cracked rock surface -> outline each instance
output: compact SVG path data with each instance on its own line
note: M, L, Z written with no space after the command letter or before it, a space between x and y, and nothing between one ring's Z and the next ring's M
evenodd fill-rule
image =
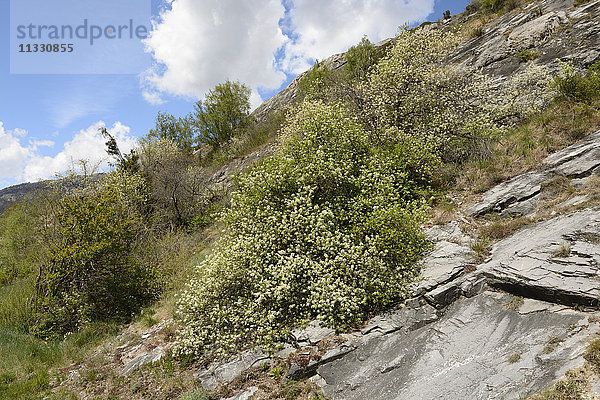
M517 399L533 393L550 384L571 368L581 364L580 355L586 344L589 334L598 331L598 324L589 322L586 314L569 310L554 312L531 312L523 314L507 309L512 295L488 291L469 299L461 299L450 306L442 318L435 322L408 333L401 331L371 339L344 357L318 368L317 373L325 382L323 389L326 395L334 399L356 400L369 399ZM546 347L549 339L555 337L563 341L551 351ZM508 359L516 353L520 360L511 363ZM544 303L530 301L543 310Z

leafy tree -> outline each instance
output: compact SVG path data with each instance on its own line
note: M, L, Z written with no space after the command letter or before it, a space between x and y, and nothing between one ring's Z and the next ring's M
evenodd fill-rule
M167 113L159 112L156 118L156 123L155 128L151 129L148 137L152 139L167 139L175 143L180 150L191 150L194 144L194 137L195 135L193 123L193 117L189 116L177 118Z
M247 126L249 119L251 89L247 86L238 82L232 82L228 80L224 83L216 85L214 89L210 90L203 101L197 102L195 106L194 122L197 133L197 140L199 144L205 144L210 145L215 149L230 140L236 131L240 130Z
M195 156L188 152L180 151L175 143L167 139L158 140L142 140L140 150L142 172L149 185L151 202L153 207L153 217L156 222L155 226L162 230L171 230L175 228L188 225L201 214L205 213L213 201L219 200L222 195L221 191L214 187L210 181L213 172L198 166Z

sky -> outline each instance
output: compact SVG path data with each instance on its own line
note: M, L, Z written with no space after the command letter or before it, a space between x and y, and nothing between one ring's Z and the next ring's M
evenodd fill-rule
M195 103L217 84L229 79L245 83L252 88L251 103L255 107L287 86L293 78L319 60L348 49L366 35L373 43L394 36L399 26L407 23L413 26L425 21L437 21L447 9L453 14L462 12L470 0L127 0L0 0L0 189L11 185L51 178L71 168L77 168L79 160L87 160L89 166L105 169L108 162L99 128L106 127L116 138L122 150L127 151L154 126L156 114L160 111L182 117L192 111ZM76 41L73 53L18 53L17 46L44 42L30 37L19 42L16 25L30 20L59 26L66 22L54 21L54 17L72 21L82 21L84 11L78 5L99 3L103 9L93 11L94 21L113 32L108 26L118 16L147 26L149 33L141 38L132 36L111 40L99 38L91 47ZM63 37L52 42L64 44L71 42Z

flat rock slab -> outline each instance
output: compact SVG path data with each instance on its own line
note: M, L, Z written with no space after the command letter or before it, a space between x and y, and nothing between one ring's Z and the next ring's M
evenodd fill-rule
M471 238L463 233L457 220L443 225L433 226L425 231L427 238L433 242L434 246L433 250L420 262L424 268L422 272L422 280L415 282L412 286L412 293L416 296L429 291L460 276L468 265L474 265L473 253L470 247L471 242Z
M489 284L525 296L568 305L582 305L598 308L600 304L600 210L586 210L572 214L555 218L524 229L498 243L493 249L490 261L479 267L479 272L485 275Z
M333 400L476 399L517 399L534 393L549 385L566 371L582 362L581 355L591 335L599 329L596 323L590 323L585 313L568 310L551 312L545 303L537 307L529 302L528 311L537 308L543 311L522 313L509 310L507 306L515 297L507 294L488 291L468 299L463 298L450 306L444 316L437 321L410 332L400 330L388 335L373 338L341 358L318 368L317 372L325 394ZM564 340L549 352L547 347L548 340L554 337Z

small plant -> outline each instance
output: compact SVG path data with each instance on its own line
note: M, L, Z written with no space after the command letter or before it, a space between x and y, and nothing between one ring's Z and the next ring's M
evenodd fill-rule
M518 311L520 308L524 303L524 299L521 297L517 296L513 296L510 300L505 303L504 306L506 309L514 311Z
M519 51L516 55L521 61L522 62L527 62L533 60L538 57L539 57L539 52L533 49L524 49Z
M569 256L571 252L570 244L568 243L563 243L560 247L560 248L553 252L551 256L561 258L569 257Z
M482 25L481 25L472 29L469 34L471 38L479 37L483 35L484 31L484 29Z
M588 347L584 355L584 359L589 362L592 367L596 372L600 372L600 338L596 338Z
M551 336L548 340L545 344L545 345L542 351L542 354L549 354L553 352L560 344L564 342L564 339L560 338L556 336Z
M194 389L191 391L182 396L179 400L213 400L216 398L201 388L198 389Z
M490 239L486 236L480 236L476 241L471 244L471 250L473 251L475 258L478 262L482 262L489 256L490 252Z
M261 364L259 368L262 372L267 372L269 370L270 366L271 365L267 362L265 362Z
M508 362L512 364L516 363L521 360L521 356L519 353L515 353L511 355L510 355L508 359Z
M280 364L275 366L269 371L269 376L270 376L275 379L278 379L283 375L284 369L283 365Z

